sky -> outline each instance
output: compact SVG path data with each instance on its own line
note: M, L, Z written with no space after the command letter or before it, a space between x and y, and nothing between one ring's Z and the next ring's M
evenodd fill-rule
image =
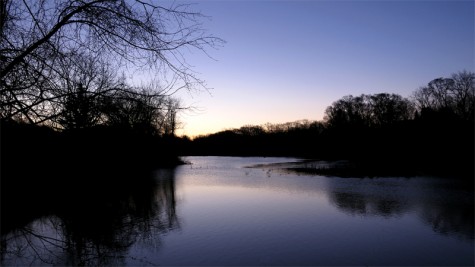
M186 60L201 79L205 80L209 91L193 92L181 91L177 94L183 105L194 107L181 113L179 118L182 125L179 135L196 136L248 125L261 125L267 123L284 123L303 119L322 120L326 108L343 96L382 93L394 93L408 98L418 88L439 77L448 77L453 73L464 70L475 72L475 31L474 27L475 1L356 1L275 1L269 0L205 1L195 3L192 8L210 17L202 21L209 34L225 39L226 43L217 49L207 49L209 57L197 51L186 52Z

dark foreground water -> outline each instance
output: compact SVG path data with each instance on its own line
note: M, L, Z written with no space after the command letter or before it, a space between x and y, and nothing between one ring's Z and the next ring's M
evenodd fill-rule
M193 163L170 170L157 170L154 174L154 183L146 189L120 198L120 202L103 200L98 203L85 203L86 208L46 215L18 229L2 235L2 265L266 265L468 265L474 265L474 190L451 180L426 177L399 178L344 178L301 175L282 171L269 163L296 161L295 159L272 158L190 157L184 159ZM261 166L248 168L257 164Z

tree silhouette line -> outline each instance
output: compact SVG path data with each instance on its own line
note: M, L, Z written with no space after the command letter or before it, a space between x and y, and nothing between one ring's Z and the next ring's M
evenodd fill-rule
M134 0L126 1L94 0L41 0L1 0L0 5L0 116L1 238L13 229L42 216L58 213L57 206L73 209L82 207L84 200L93 199L91 206L109 198L116 204L123 200L107 193L117 190L127 197L134 187L147 184L145 176L138 173L162 166L176 166L180 161L173 144L177 121L177 112L184 108L174 94L180 90L194 91L207 88L187 63L182 51L197 50L206 53L207 49L221 45L224 41L209 34L202 27L204 15L193 10L192 5L175 2L167 2ZM145 76L148 83L141 82Z
M24 1L4 0L0 2L0 114L2 179L12 175L25 177L35 170L70 168L143 166L175 164L178 158L169 145L177 127L177 112L184 108L173 95L178 90L198 90L206 87L187 64L181 51L193 49L206 53L206 49L214 48L223 43L221 39L208 34L202 27L201 21L205 16L193 10L190 5L175 2L163 3L156 1L116 1L102 0L86 1L66 0ZM151 82L138 85L136 76L145 77ZM124 73L133 73L133 77L129 77Z
M351 171L363 170L367 172L371 171L376 175L384 173L415 175L425 173L468 177L473 180L474 164L474 137L475 73L466 71L461 71L448 78L437 78L415 91L409 99L396 94L383 93L370 95L346 96L336 101L325 110L325 115L323 121L299 121L281 124L266 124L261 126L249 125L212 134L197 137L192 140L182 140L182 153L192 155L274 156L294 156L319 159L350 160L357 168Z

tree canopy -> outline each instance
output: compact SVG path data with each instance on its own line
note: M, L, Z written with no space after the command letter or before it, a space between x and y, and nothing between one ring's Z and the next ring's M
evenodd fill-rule
M396 122L410 119L413 115L413 105L409 100L395 94L381 93L380 94L370 95L363 95L355 97L351 95L343 97L342 99L338 100L326 109L325 114L325 120L327 124L334 127L353 126L379 126L392 124Z
M425 86L421 87L413 93L414 104L416 105L421 116L432 116L428 114L439 113L445 113L445 115L456 117L463 120L473 121L475 114L475 73L466 71L462 71L457 73L452 74L450 78L437 78L431 81Z
M124 97L127 96L131 103L151 104L155 110L166 110L163 99L181 89L192 90L204 85L203 81L192 71L182 54L183 49L196 49L206 53L206 49L215 47L222 43L221 39L207 34L202 27L201 21L205 16L193 10L191 5L171 2L167 5L153 0L69 0L65 1L43 0L25 0L21 1L1 0L0 5L0 114L2 118L11 118L37 124L46 124L59 128L86 125L103 121L109 116L104 111L118 110L116 108L91 106L97 104L125 102ZM156 82L144 87L130 84L123 72L148 76ZM112 100L109 98L119 94L119 99ZM144 102L144 98L151 98Z

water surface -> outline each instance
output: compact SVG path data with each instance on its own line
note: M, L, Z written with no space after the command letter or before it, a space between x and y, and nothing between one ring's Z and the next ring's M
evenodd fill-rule
M79 216L49 215L34 221L25 227L2 237L2 245L5 249L2 255L2 265L86 264L92 265L342 265L474 265L474 218L473 189L465 187L456 181L431 177L340 178L284 172L275 167L266 167L269 163L298 161L290 158L187 157L192 164L180 166L173 170L157 170L154 174L155 184L147 193L130 195L119 207L110 212L110 204L95 212L79 212Z

